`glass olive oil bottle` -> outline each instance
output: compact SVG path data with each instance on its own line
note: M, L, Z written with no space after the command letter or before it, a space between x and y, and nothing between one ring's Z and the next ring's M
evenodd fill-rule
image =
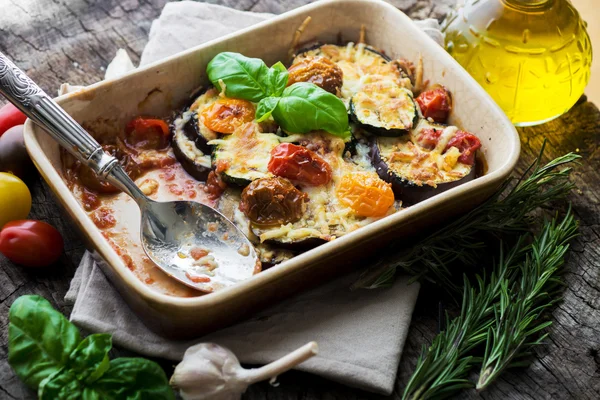
M569 110L583 93L589 79L592 56L591 44L585 26L577 11L568 0L465 0L464 5L449 15L443 26L446 36L446 49L483 87L495 100L516 126L525 126L539 124L555 118Z

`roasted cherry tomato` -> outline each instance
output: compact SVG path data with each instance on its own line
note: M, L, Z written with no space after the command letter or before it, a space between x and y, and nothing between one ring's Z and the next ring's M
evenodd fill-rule
M449 113L451 109L452 102L450 93L443 87L437 87L437 88L423 92L416 98L417 103L418 103L422 113L425 118L432 118L435 122L444 123L447 121Z
M469 165L474 165L476 152L481 146L481 141L474 135L468 132L463 131L459 130L449 141L446 147L445 151L452 147L456 147L461 153L461 155L458 159L458 161L464 164Z
M126 127L126 140L127 144L137 149L164 149L168 143L170 134L168 126L166 122L160 119L147 118L137 117L129 122Z
M32 203L31 195L29 190L22 180L12 174L1 172L0 175L0 227L4 226L7 222L26 218L30 211Z
M271 178L263 178L253 181L243 190L240 203L240 210L253 222L260 225L269 226L280 225L285 224L299 220L302 216L305 210L304 204L308 197L307 194L300 191L288 180L280 177L275 177Z
M336 190L336 195L341 203L353 209L357 215L365 217L379 217L383 216L387 213L394 202L394 195L390 185L379 178L375 173L367 172L357 172L344 175Z
M9 223L4 226L0 232L0 252L14 263L28 267L42 267L47 266L56 262L62 253L64 244L60 233L52 226L42 221L28 220L18 220Z
M29 156L25 147L23 135L23 125L18 125L7 130L0 138L0 172L9 172L23 179L30 174L34 169L33 164Z
M221 179L221 175L215 171L210 171L207 178L205 186L205 191L211 199L218 199L223 193L227 187L227 184Z
M429 129L423 129L417 137L417 141L419 145L426 149L432 150L437 146L440 137L444 129L435 129L431 128Z
M271 152L271 157L268 166L268 170L275 175L283 177L297 183L316 186L326 184L331 180L332 170L329 164L316 153L304 147L289 143L282 143L275 147Z
M255 107L251 102L239 99L219 99L210 106L204 109L201 116L205 126L214 131L226 134L231 134L237 128L246 123L251 122L255 119Z
M0 108L0 136L4 134L10 128L15 126L24 124L27 118L18 108L10 103Z
M330 60L324 57L317 56L315 57L307 57L291 65L288 70L289 76L287 85L289 86L298 82L307 82L312 83L333 94L337 95L342 86L343 80L343 73L341 68L336 64Z

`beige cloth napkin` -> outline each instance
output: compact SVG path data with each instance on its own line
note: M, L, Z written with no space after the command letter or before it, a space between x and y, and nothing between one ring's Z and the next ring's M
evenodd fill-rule
M347 276L274 306L238 324L192 341L169 341L151 332L127 306L88 252L84 257L72 281L66 300L74 303L71 321L88 331L113 333L113 343L145 355L180 360L187 347L198 342L215 342L232 350L243 363L256 364L268 363L314 339L321 349L318 356L300 365L298 369L325 377L354 387L385 394L392 392L399 362L419 289L418 284L407 285L407 279L400 279L389 289L350 292L348 288L357 275ZM149 63L210 40L267 19L272 15L244 12L209 4L185 1L166 4L160 18L152 23L149 42L142 55L141 64ZM441 37L436 20L420 21L420 25L439 42ZM124 54L121 50L108 70L123 72L127 70L127 60L121 63Z

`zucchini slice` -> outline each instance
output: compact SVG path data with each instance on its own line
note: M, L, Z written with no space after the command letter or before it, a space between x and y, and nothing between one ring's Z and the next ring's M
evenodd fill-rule
M370 148L369 154L372 164L380 177L391 184L397 199L401 200L403 205L412 205L471 180L476 177L476 167L458 162L460 152L454 147L444 153L445 143L458 131L456 127L448 126L443 129L440 140L437 146L431 150L425 149L413 143L410 135L395 138L379 137L372 137L369 144Z
M236 130L233 134L225 135L220 139L214 140L208 143L215 146L212 156L212 164L216 171L221 174L222 179L227 182L238 186L245 187L252 181L261 178L272 176L268 171L268 163L270 159L271 150L277 146L280 142L280 137L271 133L260 133L258 124L254 123L249 123Z
M418 120L418 110L411 91L400 86L392 81L378 81L364 83L360 91L353 95L350 104L350 115L353 120L367 131L375 135L395 137L405 135L414 127Z

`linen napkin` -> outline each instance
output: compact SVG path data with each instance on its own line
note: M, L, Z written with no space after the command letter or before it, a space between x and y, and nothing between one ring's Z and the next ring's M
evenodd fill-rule
M215 342L232 350L242 363L263 364L273 361L312 340L318 341L320 350L319 355L300 365L297 369L319 375L346 385L389 395L393 389L398 366L419 289L419 284L407 285L407 278L401 278L389 289L351 292L348 287L357 277L356 273L345 276L316 289L290 299L263 311L238 324L191 341L170 341L150 331L128 307L106 277L90 253L86 253L77 270L65 299L74 304L71 321L90 332L111 332L115 344L147 356L159 357L179 361L188 347L198 342ZM148 43L141 56L141 64L146 64L267 19L273 15L239 11L211 4L183 1L167 4L159 18L152 23ZM125 72L133 66L121 59L128 56L120 49L116 59L106 70L112 74ZM418 21L424 30L440 43L442 39L437 20Z

